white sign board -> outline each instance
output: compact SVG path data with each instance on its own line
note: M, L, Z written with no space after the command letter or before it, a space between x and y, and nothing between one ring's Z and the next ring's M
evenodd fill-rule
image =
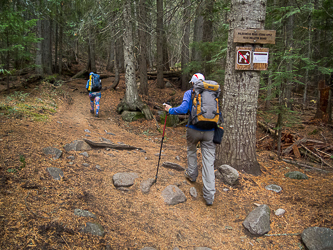
M263 63L267 64L268 62L268 52L253 52L253 63Z

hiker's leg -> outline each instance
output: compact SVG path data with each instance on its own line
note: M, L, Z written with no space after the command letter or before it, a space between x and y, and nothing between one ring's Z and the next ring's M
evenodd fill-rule
M201 144L202 162L203 166L202 168L203 190L203 195L204 199L208 202L213 202L214 200L214 195L216 191L215 188L215 177L214 170L215 152L216 146L213 141L214 131L205 131L204 134L203 140L200 142Z
M94 109L94 103L95 95L94 97L93 93L89 93L90 102L91 108L90 110L93 111Z
M100 103L101 94L99 93L97 93L95 99L96 111L96 115L100 114L99 113L100 106L99 101Z
M187 171L188 175L192 180L193 181L195 181L198 175L197 158L197 153L196 155L197 149L197 144L199 140L198 135L199 131L189 128L188 128L186 132L187 146L187 155L188 167Z

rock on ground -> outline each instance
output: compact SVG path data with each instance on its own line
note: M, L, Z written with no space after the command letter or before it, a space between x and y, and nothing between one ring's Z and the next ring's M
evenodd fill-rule
M92 213L88 211L79 209L75 209L74 211L74 215L82 217L87 217L96 218L96 216Z
M243 226L251 233L255 235L263 235L270 231L270 210L268 206L266 205L261 205L250 212L248 216L246 218L243 223Z
M282 191L282 188L280 186L273 184L271 184L267 186L266 185L265 189L270 191L274 191L274 192L278 193Z
M52 155L53 157L53 159L59 159L61 156L63 152L60 150L56 148L50 147L45 148L43 149L43 153L46 155Z
M49 167L46 169L53 179L58 180L59 180L64 177L63 171L61 169L54 167Z
M74 150L75 151L87 151L92 149L89 144L88 145L85 141L81 140L76 140L71 143L65 145L64 148L67 152L70 151Z
M239 174L237 170L228 165L225 164L220 166L219 165L218 169L222 176L222 180L226 183L230 185L234 185L237 180L238 180L239 176Z
M96 223L87 222L83 228L82 228L81 232L86 233L90 233L90 234L103 237L105 234L104 229L100 224Z
M284 175L287 177L293 179L308 179L308 176L305 174L298 171L293 171L295 172L289 172Z
M142 181L140 185L141 191L144 193L148 193L150 190L150 188L153 184L155 180L156 179L149 178L149 179Z
M308 250L332 250L333 248L333 230L328 228L320 227L309 227L302 232L301 236L302 240L306 246Z
M168 185L162 192L162 197L163 197L166 204L169 205L175 205L186 201L186 197L185 195L177 186L173 185Z
M133 185L136 178L138 178L138 175L135 173L129 173L124 172L120 173L116 173L113 177L113 183L115 187L128 187Z

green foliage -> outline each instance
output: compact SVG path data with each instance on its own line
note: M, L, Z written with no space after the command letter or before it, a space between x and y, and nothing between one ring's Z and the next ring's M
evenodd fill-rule
M24 155L20 155L20 161L22 164L20 168L21 169L25 168L26 164L26 163Z
M25 10L21 9L19 6L14 8L12 4L9 3L4 5L1 11L0 20L0 54L1 58L6 58L7 65L11 58L15 60L14 68L23 66L30 61L33 55L31 49L38 40L33 30L34 26L36 25L37 19L31 19L27 20L24 18L25 14ZM7 69L7 73L11 71Z
M49 118L49 114L56 112L57 105L52 101L48 101L36 98L35 99L29 98L30 94L22 91L17 91L12 94L7 95L4 102L0 102L0 115L10 117L21 119L25 117L35 121L45 121ZM48 98L52 98L49 95Z
M315 135L319 133L319 130L318 129L314 129L314 130L308 133L308 135Z
M6 170L8 171L6 172L11 173L15 173L18 171L14 168L10 168Z

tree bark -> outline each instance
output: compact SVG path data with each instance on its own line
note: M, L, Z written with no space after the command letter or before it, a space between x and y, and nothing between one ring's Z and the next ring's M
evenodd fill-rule
M189 7L190 9L191 1L189 0L184 0L184 14L183 18L184 26L184 33L182 41L181 65L182 69L182 75L181 79L182 83L181 84L181 88L183 91L189 89L190 86L189 81L189 74L184 72L189 61L189 47L190 27L190 12Z
M131 0L127 0L124 6L124 10L123 15L125 32L123 37L124 41L124 56L126 68L125 69L125 79L126 89L125 96L122 100L117 107L117 112L121 113L126 110L134 111L141 110L145 115L146 119L152 120L153 116L147 105L142 102L138 94L138 90L136 82L134 63L135 60L133 50L133 39L132 35L133 33L132 29L131 14Z
M60 8L60 20L59 37L59 64L58 68L59 75L62 75L62 67L63 49L63 24L64 26L63 17L63 13L64 3L62 0Z
M308 48L307 55L309 60L311 60L312 55L311 48L311 41L312 23L312 8L311 6L310 16L309 14L308 29ZM309 70L307 67L306 71L304 87L303 100L303 110L307 109L307 94L309 83ZM309 1L309 2L312 7L312 0Z
M203 42L207 43L211 43L213 40L213 23L211 17L213 16L213 12L214 0L206 0L205 3L205 12L203 26ZM204 63L203 72L205 76L208 76L211 72L211 65L208 63L211 59L211 54L208 53L205 57L204 59Z
M156 33L157 39L156 37L157 43L157 67L156 65L157 71L157 87L161 89L165 88L164 87L163 72L163 0L158 0L156 1L157 9L157 20Z
M287 81L285 91L285 96L286 104L288 108L293 109L292 97L292 93L293 81L292 82L293 76L292 78L293 72L293 61L292 59L287 61L287 71L290 75L289 79ZM287 49L289 52L289 56L292 56L293 52L293 34L294 20L294 16L292 15L290 16L289 16L287 20L286 31L286 43ZM289 3L290 5L290 1L286 1Z
M147 42L146 35L147 34L146 29L147 18L146 15L146 7L145 0L140 0L139 2L138 11L139 15L138 18L139 26L138 30L140 55L139 59L140 59L139 63L140 85L140 90L139 88L140 93L147 96L148 94L148 90L147 69L147 50L146 46Z
M90 28L89 32L89 45L90 61L90 68L87 69L91 71L93 72L95 72L97 71L95 61L95 35L92 29L93 28Z
M245 1L231 0L231 7L228 42L227 63L222 103L222 112L224 116L225 123L224 127L225 131L223 140L221 145L217 147L215 165L227 164L238 170L257 175L261 173L260 167L256 157L256 120L258 101L258 94L260 78L260 72L254 71L235 71L235 64L236 45L233 41L234 34L234 29L264 29L266 8L266 0L259 1L253 0ZM251 12L251 15L246 14ZM246 46L252 46L247 44Z
M117 56L116 49L114 46L114 66L115 78L113 83L111 87L112 89L116 89L117 85L118 86L120 80L119 67L118 69Z
M203 8L197 8L194 24L193 33L193 43L196 45L201 42L202 42L203 34L203 17L201 9ZM193 46L192 51L192 61L202 61L201 52L198 48L197 46Z
M42 59L44 71L44 73L51 75L52 73L52 60L51 41L51 31L50 18L44 18L46 19L42 20L42 35L44 39L42 43L43 44L42 53Z
M42 57L42 41L38 41L40 42L37 42L36 47L37 47L36 54L35 65L36 63L35 73L38 74L42 75L43 74ZM40 18L39 18L37 22L37 32L36 36L39 38L42 38L42 26ZM40 3L38 0L37 2L38 8L40 4Z

